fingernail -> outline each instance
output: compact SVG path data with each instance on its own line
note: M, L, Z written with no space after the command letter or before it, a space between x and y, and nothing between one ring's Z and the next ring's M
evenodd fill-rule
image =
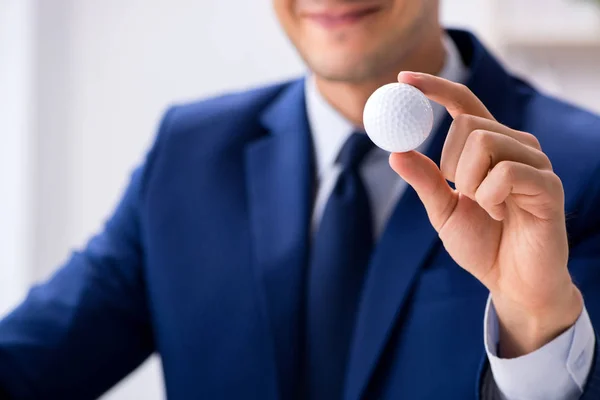
M419 78L419 74L414 72L408 71L402 71L401 73L400 71L399 77L407 77L413 79L417 79Z

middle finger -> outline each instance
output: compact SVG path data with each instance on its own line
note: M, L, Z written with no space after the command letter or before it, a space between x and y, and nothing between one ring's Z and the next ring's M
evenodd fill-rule
M476 130L483 130L498 133L507 136L535 149L541 150L538 140L532 135L528 133L514 130L498 122L484 118L466 114L462 114L455 118L450 128L442 151L440 168L445 178L450 181L455 182L455 175L458 162L467 141L472 132Z
M541 151L526 145L511 137L499 133L482 130L475 130L469 136L457 164L455 179L456 189L460 192L475 200L475 194L481 183L493 167L503 161L508 161L520 163L542 170L552 170L552 166L547 156Z

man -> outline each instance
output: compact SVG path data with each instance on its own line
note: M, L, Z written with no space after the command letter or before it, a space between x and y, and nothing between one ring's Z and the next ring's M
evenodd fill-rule
M171 108L166 114L147 160L134 174L123 199L105 227L48 282L33 289L24 303L0 323L0 385L6 398L97 398L155 351L161 355L168 398L345 399L567 399L600 397L600 367L593 325L600 322L600 215L595 206L600 203L600 118L540 94L506 73L473 36L461 31L444 32L439 24L437 0L274 0L274 6L283 27L313 73L308 78ZM435 134L416 152L389 155L369 144L360 126L365 99L379 86L397 80L416 86L437 104Z

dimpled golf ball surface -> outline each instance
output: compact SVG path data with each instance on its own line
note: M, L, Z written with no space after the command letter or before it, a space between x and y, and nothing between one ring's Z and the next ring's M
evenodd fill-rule
M400 83L391 83L378 88L369 98L364 108L363 121L366 132L375 145L389 152L406 152L418 148L426 139L430 133L433 125L433 111L430 102L421 91L411 85Z

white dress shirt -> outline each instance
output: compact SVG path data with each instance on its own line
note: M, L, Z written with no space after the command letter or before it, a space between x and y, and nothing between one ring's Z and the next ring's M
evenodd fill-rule
M499 337L497 316L490 297L487 304L484 319L484 342L491 369L501 398L508 400L567 400L576 399L581 395L592 364L596 336L585 308L575 325L551 342L534 352L514 359L504 359L497 357L496 350ZM315 150L318 191L312 221L313 233L318 225L327 200L341 170L335 163L336 157L347 139L357 129L325 100L318 91L313 76L305 81L307 115ZM367 191L372 209L374 232L377 238L381 235L390 216L399 199L408 185L388 166L389 153L376 147L369 153L361 164L359 171ZM466 82L469 72L462 62L458 49L450 37L445 37L446 59L444 67L438 76L456 82ZM442 106L432 102L434 114L434 130L440 124L446 113ZM431 136L419 149L422 153L430 144Z

